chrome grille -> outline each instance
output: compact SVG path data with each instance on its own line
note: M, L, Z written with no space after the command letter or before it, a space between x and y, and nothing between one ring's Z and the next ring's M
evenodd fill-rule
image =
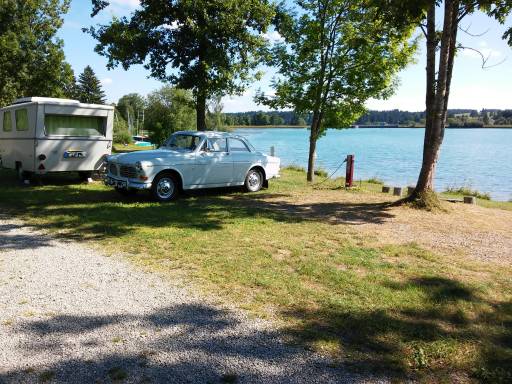
M135 167L126 165L121 165L120 168L120 174L122 177L131 178L136 178L136 171Z
M116 176L118 175L118 172L117 165L113 163L111 163L110 165L109 163L108 171L111 175Z

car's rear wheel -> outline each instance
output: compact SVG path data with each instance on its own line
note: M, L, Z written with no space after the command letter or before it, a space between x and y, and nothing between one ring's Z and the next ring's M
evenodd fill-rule
M152 184L151 192L154 199L161 202L166 202L174 200L178 196L179 190L179 184L176 178L173 174L168 173L164 173L157 176Z
M252 168L248 173L245 180L245 190L248 192L255 192L259 191L262 187L264 182L263 177L263 175L261 171L255 168Z

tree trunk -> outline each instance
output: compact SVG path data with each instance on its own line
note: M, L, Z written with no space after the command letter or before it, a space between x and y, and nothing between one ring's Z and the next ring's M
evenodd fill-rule
M196 99L196 112L197 130L200 131L205 131L207 130L206 123L206 95L204 91L202 90L198 90L198 93Z
M314 112L312 121L311 125L309 143L310 143L309 148L308 166L307 173L307 182L313 182L314 180L315 158L316 156L316 145L318 136L319 118L319 112Z
M444 136L449 93L454 59L458 21L459 0L445 0L445 6L444 21L439 62L437 83L435 77L435 54L437 45L435 27L435 4L430 8L427 15L427 62L426 121L422 167L419 176L415 191L410 198L417 199L422 193L433 191L435 171L440 149Z

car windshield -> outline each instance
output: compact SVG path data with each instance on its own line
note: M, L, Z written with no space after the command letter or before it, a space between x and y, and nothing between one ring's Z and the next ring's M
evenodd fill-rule
M177 134L179 135L172 135L165 144L166 147L177 150L190 151L194 151L201 141L201 137L192 135Z

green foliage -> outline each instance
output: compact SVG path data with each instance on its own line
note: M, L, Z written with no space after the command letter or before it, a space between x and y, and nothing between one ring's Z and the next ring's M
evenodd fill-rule
M99 80L96 76L93 70L90 66L86 66L83 72L79 77L78 82L78 92L79 100L84 103L99 104L105 104L105 94L102 88L101 84Z
M73 72L69 64L65 62L62 40L56 38L57 31L63 25L62 15L68 11L69 5L69 0L26 0L22 1L12 0L1 0L0 5L0 106L8 104L18 97L40 96L55 97L67 97L67 89L73 84Z
M180 88L192 90L195 97L199 129L203 131L206 127L206 101L210 98L227 94L240 94L251 80L259 76L251 74L259 63L260 49L267 43L263 36L274 15L274 7L266 0L257 0L241 2L237 0L180 0L171 2L167 0L144 1L130 18L114 19L108 24L87 30L98 42L95 51L108 58L108 66L112 68L120 64L126 69L134 64L144 64L154 78L168 82ZM108 1L94 1L94 15L108 5Z
M306 125L306 121L303 117L298 116L292 111L251 111L247 112L224 113L225 125L252 126L270 126L293 125Z
M298 13L294 14L284 10L280 12L276 25L278 30L284 39L284 43L276 43L269 55L270 64L277 66L280 76L272 83L276 96L266 96L260 92L255 100L274 108L291 108L300 115L312 115L308 172L308 180L312 182L316 141L324 134L327 127L338 128L348 127L365 112L364 104L370 98L386 98L392 93L395 74L409 63L416 46L409 41L413 28L406 30L399 29L382 18L378 8L369 6L367 1L356 1L328 0L320 2L312 0L297 1Z
M225 119L223 113L222 114L223 107L220 96L217 96L210 100L206 118L206 125L208 130L221 131L226 130L225 123Z
M373 177L369 179L365 182L372 184L383 185L384 183L383 181L376 177Z
M145 127L149 132L151 141L156 144L162 144L173 132L183 130L195 130L195 114L193 97L191 91L176 88L169 86L165 86L160 89L151 93L147 97L147 107L145 111Z
M323 178L327 178L328 177L328 173L325 169L321 168L316 168L314 172L315 175Z
M319 3L315 1L302 1L297 4L300 10L300 16L284 14L278 24L278 29L286 42L276 44L271 51L273 58L269 61L279 68L279 72L284 78L276 80L273 85L276 92L275 98L260 94L256 100L275 108L292 108L300 114L320 114L319 136L325 127L347 127L352 123L365 111L364 102L371 97L385 97L390 95L393 85L393 78L397 71L407 65L415 48L408 40L412 31L406 34L397 30L380 18L376 8L366 8L364 2L347 2L332 0Z
M133 93L122 96L117 103L117 107L122 117L126 122L128 131L134 134L143 128L143 121L145 105L145 101L143 97L136 93Z
M485 200L490 200L491 198L489 193L485 193L474 190L469 187L465 186L466 187L450 187L446 189L445 193L452 194L462 195L467 196L472 196Z
M291 164L291 165L286 166L284 169L297 172L306 172L306 170L302 167L298 165Z
M114 143L123 144L128 144L132 143L132 136L129 131L127 123L116 108L115 113L113 128L113 139Z
M423 191L413 194L404 200L402 200L412 207L418 209L434 212L443 210L443 208L437 194L431 190Z

